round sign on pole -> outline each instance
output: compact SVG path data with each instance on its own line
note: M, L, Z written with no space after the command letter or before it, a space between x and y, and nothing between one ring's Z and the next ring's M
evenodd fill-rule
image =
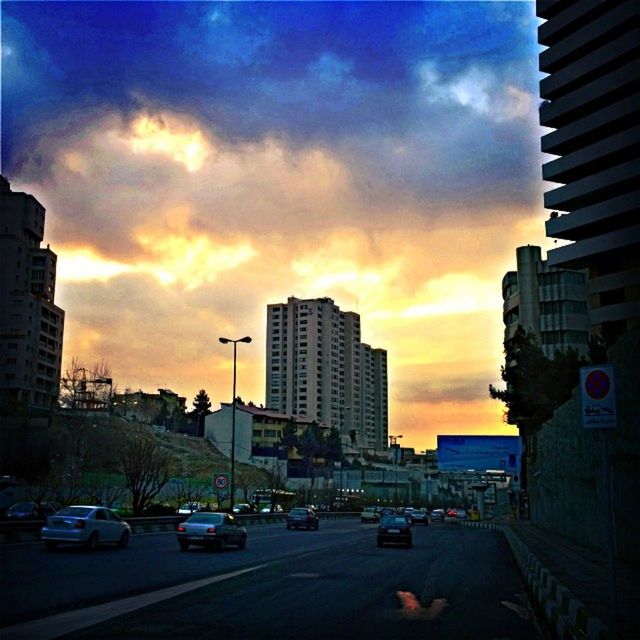
M607 396L611 388L611 381L608 374L601 369L595 369L588 373L585 380L585 390L590 397L595 400L601 400Z
M580 372L582 411L582 422L584 428L593 429L612 428L616 427L615 379L613 365L604 364L595 366L581 367Z
M225 474L220 474L214 477L214 485L216 489L221 491L227 489L229 485L229 477Z

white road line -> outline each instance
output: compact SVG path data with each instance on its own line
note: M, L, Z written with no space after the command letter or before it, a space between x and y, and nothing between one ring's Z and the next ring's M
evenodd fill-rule
M83 609L68 612L0 629L1 640L50 640L136 610L183 594L212 584L234 578L238 576L264 568L268 564L264 564L229 573L202 579L140 595L126 598Z

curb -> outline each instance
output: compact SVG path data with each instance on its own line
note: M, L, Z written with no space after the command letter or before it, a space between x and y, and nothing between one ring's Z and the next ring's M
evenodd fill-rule
M591 640L614 640L618 637L576 597L547 569L512 530L509 526L482 522L459 522L462 526L490 529L503 532L528 587L544 614L547 621L558 640L575 640L587 638Z

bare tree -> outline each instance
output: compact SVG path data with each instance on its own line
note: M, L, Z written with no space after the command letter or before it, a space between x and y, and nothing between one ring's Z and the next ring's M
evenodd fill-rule
M271 496L271 509L273 510L278 498L278 494L287 490L287 483L288 481L286 472L279 463L277 459L274 459L271 464L261 470L262 476L265 482L267 488L270 492Z
M189 479L183 479L171 484L171 489L168 494L169 499L174 501L179 505L184 503L193 504L200 502L207 495L207 488L205 484Z
M117 503L123 500L127 492L124 482L110 477L103 474L89 474L85 477L82 489L84 496L88 499L91 504L100 504L111 508Z
M85 368L78 356L72 358L70 365L66 368L61 381L59 401L61 406L73 410L106 410L110 409L115 388L110 367L105 360L98 361L91 369Z
M152 434L141 433L127 437L123 445L121 453L121 465L127 487L131 493L133 514L138 517L166 484L170 476L170 456L160 448Z
M235 487L242 491L245 502L253 504L253 500L252 491L264 480L264 476L259 470L254 467L243 467L236 470L235 477Z

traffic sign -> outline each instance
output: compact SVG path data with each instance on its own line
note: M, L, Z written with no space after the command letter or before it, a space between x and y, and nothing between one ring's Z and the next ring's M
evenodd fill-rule
M580 368L580 375L582 406L582 418L583 428L598 429L616 427L616 414L615 391L614 369L613 365L599 365Z
M214 485L215 489L219 491L223 491L229 488L230 478L230 474L226 473L219 473L214 476Z

